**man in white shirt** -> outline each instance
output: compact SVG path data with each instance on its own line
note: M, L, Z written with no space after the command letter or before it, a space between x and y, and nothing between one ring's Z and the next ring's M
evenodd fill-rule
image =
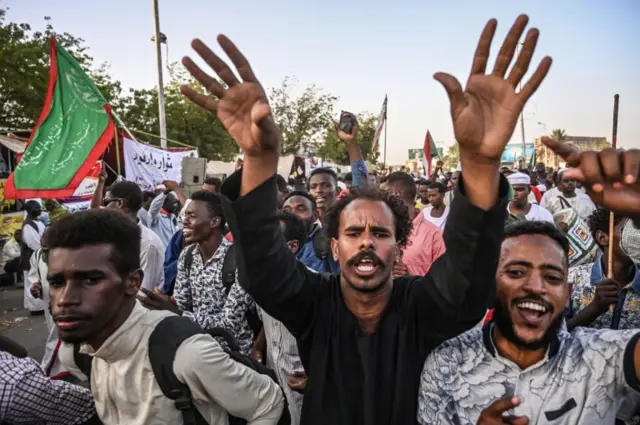
M527 220L532 221L546 221L554 224L553 216L550 212L543 208L530 202L528 198L531 192L530 182L531 184L530 176L523 173L518 172L510 175L507 178L513 189L513 198L509 203L507 208L509 213L515 216L524 215Z
M37 219L42 215L42 208L40 203L34 200L26 201L24 206L26 214L22 229L21 262L22 268L24 275L24 307L30 310L31 314L42 314L47 307L46 303L41 299L34 298L31 292L31 282L29 278L30 260L33 253L41 248L41 237L45 229L45 225Z
M59 352L61 362L74 376L83 379L87 364L80 363L90 355L90 382L100 420L106 425L129 424L150 425L183 423L183 417L175 402L163 393L157 378L168 369L178 382L189 390L191 398L176 400L191 406L210 424L226 424L230 414L247 421L248 425L276 425L284 408L284 396L278 384L269 377L261 374L232 359L209 334L197 333L181 341L170 364L158 365L163 371L150 367L151 338L170 336L171 328L161 335L154 334L155 329L169 319L183 319L167 311L154 311L145 308L135 299L143 277L140 268L140 226L120 213L105 208L75 213L56 221L47 233L50 296L53 317L63 343ZM187 318L183 320L195 327Z
M590 215L596 208L594 203L586 194L581 191L576 190L576 180L563 177L567 169L564 169L558 172L558 192L547 199L545 204L547 209L553 214L565 209L572 208L583 220L587 220Z
M151 291L157 288L162 288L164 281L164 263L165 249L164 245L157 234L143 224L137 216L142 204L142 192L139 186L133 182L127 181L121 181L113 184L106 192L103 201L104 206L108 208L118 209L130 217L137 222L141 232L140 247L140 262L143 273L142 287Z

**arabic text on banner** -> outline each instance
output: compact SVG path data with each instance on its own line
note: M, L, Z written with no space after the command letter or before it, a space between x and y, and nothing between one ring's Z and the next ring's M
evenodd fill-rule
M171 152L143 144L137 143L129 139L123 138L126 180L135 182L144 190L151 191L165 180L171 180L181 183L181 165L183 157L198 157L196 150L192 150L179 152Z

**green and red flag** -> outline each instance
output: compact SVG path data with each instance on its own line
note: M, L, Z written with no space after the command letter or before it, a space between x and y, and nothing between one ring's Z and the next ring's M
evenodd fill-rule
M5 197L9 199L42 198L60 198L71 197L86 177L99 173L100 169L96 164L114 136L115 126L111 118L110 106L90 78L72 56L51 37L51 58L49 84L43 109L23 154L5 186Z
M423 163L425 171L427 178L430 178L432 172L431 169L432 163L432 159L439 156L436 146L428 130L425 139L423 148L424 152Z

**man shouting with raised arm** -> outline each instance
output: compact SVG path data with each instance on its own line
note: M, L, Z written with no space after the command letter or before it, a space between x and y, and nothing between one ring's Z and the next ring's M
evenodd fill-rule
M308 376L301 421L302 425L399 425L416 423L417 395L421 367L427 355L440 343L475 325L483 316L495 295L495 276L506 211L508 184L499 174L500 158L513 131L521 109L546 76L552 60L546 57L520 93L514 91L527 70L539 33L529 29L523 50L506 79L505 75L529 18L520 15L505 40L492 73L484 75L490 46L497 25L495 19L488 22L481 36L466 89L452 76L440 73L434 76L448 91L456 139L460 146L462 174L443 235L448 251L433 264L426 276L392 279L393 267L412 227L403 202L369 187L359 188L333 206L326 219L333 257L340 263L341 273L329 276L315 273L298 263L283 240L276 211L275 176L280 150L280 134L272 116L267 97L246 59L227 37L221 36L217 40L235 65L242 82L220 58L197 39L192 44L196 51L227 85L227 90L186 57L183 62L190 72L215 97L209 97L188 87L181 88L185 97L216 114L245 154L240 186L240 197L224 206L235 242L240 284L269 315L282 322L298 340L300 355Z

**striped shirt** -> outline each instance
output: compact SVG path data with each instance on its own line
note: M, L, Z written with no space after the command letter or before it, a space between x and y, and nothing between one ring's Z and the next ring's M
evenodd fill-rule
M298 372L305 372L298 352L297 341L281 322L274 319L261 309L257 309L262 320L267 347L266 358L266 362L267 366L276 372L280 384L283 389L286 396L291 417L291 425L299 425L303 401L303 394L293 390L289 387L288 382L291 373Z
M66 382L47 378L36 361L30 358L18 358L0 350L0 423L5 424L56 425L67 425L84 423L96 414L93 397L89 390Z

